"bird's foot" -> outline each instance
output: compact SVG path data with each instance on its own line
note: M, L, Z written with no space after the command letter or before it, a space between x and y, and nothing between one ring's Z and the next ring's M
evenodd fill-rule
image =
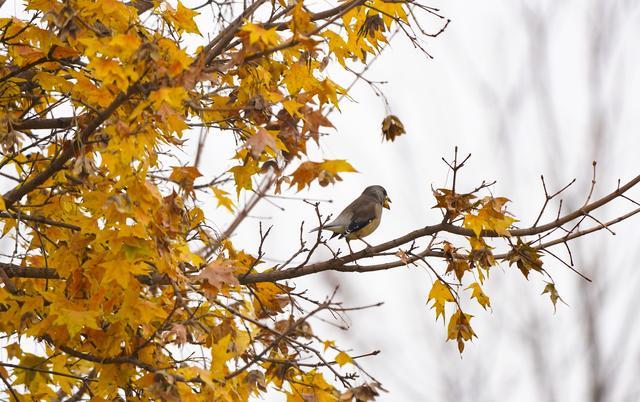
M361 241L366 245L365 249L363 251L366 253L370 253L373 247L372 245L367 242L363 239L358 239Z

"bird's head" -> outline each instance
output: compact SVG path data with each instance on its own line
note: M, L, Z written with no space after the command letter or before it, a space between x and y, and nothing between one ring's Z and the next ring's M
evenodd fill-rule
M387 194L387 191L381 186L377 185L373 185L366 188L363 193L364 194L374 198L386 209L390 209L390 205L391 201Z

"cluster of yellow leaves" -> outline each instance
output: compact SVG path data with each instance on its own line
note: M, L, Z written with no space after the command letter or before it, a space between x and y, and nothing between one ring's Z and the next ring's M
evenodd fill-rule
M485 197L479 200L474 193L457 193L449 189L438 189L433 192L437 204L433 207L442 209L445 216L445 221L454 222L462 221L462 226L473 233L467 237L469 249L456 247L448 241L442 241L442 249L446 263L445 275L452 274L459 283L448 283L439 277L433 284L428 296L428 301L434 300L432 307L436 312L436 320L442 315L446 322L445 308L447 303L455 305L455 313L449 318L448 339L457 341L460 353L464 348L464 342L471 340L475 335L470 323L471 315L462 312L460 294L453 289L459 286L471 291L469 298L485 310L491 307L491 300L482 288L492 266L497 264L491 247L486 242L486 238L499 236L511 238L510 227L516 220L507 213L505 206L509 199L502 197ZM518 238L515 245L509 240L509 251L503 259L511 265L515 265L528 280L530 271L543 272L541 251ZM553 283L547 282L542 294L548 294L555 309L558 300L562 301ZM474 280L463 286L463 280L472 274Z
M212 24L197 25L198 13L183 2L134 2L111 0L26 0L29 19L0 18L0 130L1 168L14 169L19 181L28 182L38 175L45 178L12 207L15 211L68 225L30 225L3 217L2 236L15 236L22 266L54 268L60 280L15 279L19 294L0 286L0 332L11 340L20 334L46 345L38 356L22 351L16 341L6 348L9 358L23 365L70 375L66 376L16 370L12 383L25 392L25 399L56 399L58 390L70 396L81 384L73 377L95 375L88 383L95 398L110 400L132 390L148 399L243 401L273 385L288 392L289 401L335 401L341 396L318 370L304 370L281 364L254 364L251 370L232 372L249 360L248 350L253 341L266 346L275 338L255 325L244 326L217 303L222 296L236 301L234 308L250 319L279 318L291 302L288 287L265 282L242 287L237 279L263 262L210 235L198 198L202 189L230 214L237 210L231 192L253 191L256 180L266 173L275 173L278 191L283 182L299 191L315 182L324 186L341 180L341 174L356 171L346 160L308 161L308 141L319 142L322 129L333 126L324 114L328 107L338 108L338 99L347 92L328 76L327 66L333 58L341 65L365 60L384 45L394 19L407 20L406 4L372 0L365 6L350 7L342 16L343 30L314 19L306 3L279 4L281 23L265 25L256 18L241 20L237 30L229 30L228 47L208 56L215 46L206 46ZM238 145L224 180L207 186L197 183L213 173L167 158L164 154L181 154L191 125L210 127L233 136ZM169 348L191 343L210 349L210 366L188 362L175 364ZM38 129L19 128L24 122L43 121L45 129L57 117L70 116L48 138ZM364 401L376 392L374 387L353 388L350 395ZM290 359L285 346L269 351L272 361ZM387 129L392 137L399 135L403 124L394 120ZM196 250L211 247L217 255L208 262ZM204 43L194 51L185 46L186 36ZM352 358L342 351L334 359L341 366L350 363ZM70 151L71 157L57 166L52 162ZM294 333L307 337L311 332L305 326Z
M482 199L477 207L477 213L468 213L464 215L464 219L463 226L473 231L477 237L480 237L483 230L488 230L493 231L502 236L510 236L508 229L516 220L508 215L505 208L505 204L509 201L507 198L501 197L494 198L492 197L486 197Z

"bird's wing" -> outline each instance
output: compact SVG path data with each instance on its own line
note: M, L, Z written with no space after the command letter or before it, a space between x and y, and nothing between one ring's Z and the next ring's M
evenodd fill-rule
M322 229L332 231L336 233L344 235L355 232L363 228L376 219L376 201L370 197L363 194L346 207L333 221L323 226ZM316 231L320 229L319 227L312 230L312 231Z
M354 212L350 218L350 221L345 230L345 234L357 232L359 230L365 227L369 224L376 219L376 203L368 198L361 201L359 207Z
M357 198L345 208L343 210L334 220L321 227L323 230L330 230L340 234L344 232L352 222L352 216L354 215L354 211L357 212L356 209L359 209L358 204L362 204L362 203L367 201L363 195L362 195ZM311 232L317 231L321 229L320 226L311 230Z

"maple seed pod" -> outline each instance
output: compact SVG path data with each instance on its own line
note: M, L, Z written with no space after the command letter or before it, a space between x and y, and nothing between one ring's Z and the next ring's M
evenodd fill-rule
M397 116L393 115L389 115L385 117L382 123L382 127L383 139L390 141L394 141L396 137L406 133L402 122Z

